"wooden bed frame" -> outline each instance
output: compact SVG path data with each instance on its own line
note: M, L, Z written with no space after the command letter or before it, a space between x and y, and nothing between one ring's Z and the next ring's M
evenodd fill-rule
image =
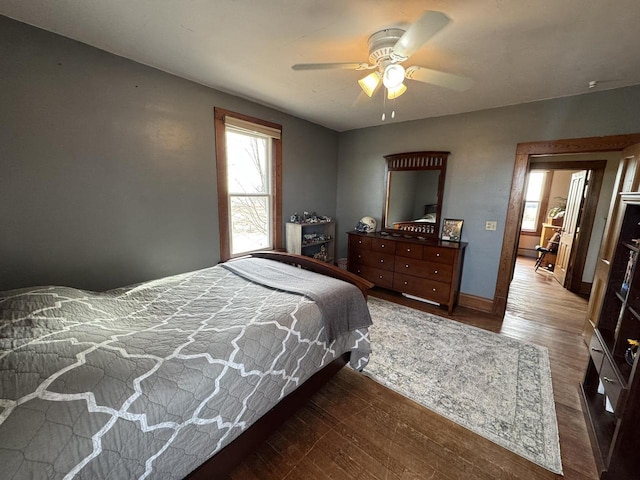
M350 360L350 352L347 352L314 374L295 390L288 395L251 426L230 443L186 477L190 480L208 480L228 474L263 442L301 406L306 402ZM367 296L367 290L373 287L372 283L356 275L327 263L308 257L276 251L253 252L249 256L269 259L290 264L351 283L358 287L366 300Z

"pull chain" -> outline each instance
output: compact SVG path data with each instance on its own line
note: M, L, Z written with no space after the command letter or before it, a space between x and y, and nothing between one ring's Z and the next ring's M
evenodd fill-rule
M385 109L386 107L386 93L384 89L383 90L383 106L382 121L385 121L386 117Z

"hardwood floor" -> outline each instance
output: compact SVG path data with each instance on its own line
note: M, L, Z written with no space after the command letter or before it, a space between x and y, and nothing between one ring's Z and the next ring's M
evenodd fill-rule
M379 479L383 480L436 479L549 479L562 478L510 452L347 368L343 368L333 379L228 477L232 479ZM579 400L577 387L587 362L588 351L580 335L588 301L561 288L548 272L533 272L533 259L518 259L511 287L506 316L503 322L484 314L458 307L451 318L508 336L547 347L550 359L564 475L567 480L595 480L598 476ZM447 311L385 291L373 291L374 295L445 316Z

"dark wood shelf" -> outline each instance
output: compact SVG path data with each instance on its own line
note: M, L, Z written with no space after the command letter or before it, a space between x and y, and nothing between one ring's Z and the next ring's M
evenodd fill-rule
M580 390L585 413L589 420L588 424L591 428L592 442L596 456L596 461L599 470L603 470L605 461L609 453L610 441L615 432L615 418L614 414L608 412L603 408L598 408L605 403L604 395L596 392L590 393L586 391L582 384Z

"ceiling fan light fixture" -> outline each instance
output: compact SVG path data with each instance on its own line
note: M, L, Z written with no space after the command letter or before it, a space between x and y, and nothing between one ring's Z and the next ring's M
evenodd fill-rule
M364 92L366 94L370 97L374 94L380 84L381 79L379 72L374 72L357 81Z
M405 83L400 83L400 85L396 87L391 88L387 88L387 97L390 101L402 95L407 89L406 85L403 84Z
M405 70L403 66L399 64L391 64L385 67L383 75L383 82L384 86L388 89L396 88L401 85L405 77Z

